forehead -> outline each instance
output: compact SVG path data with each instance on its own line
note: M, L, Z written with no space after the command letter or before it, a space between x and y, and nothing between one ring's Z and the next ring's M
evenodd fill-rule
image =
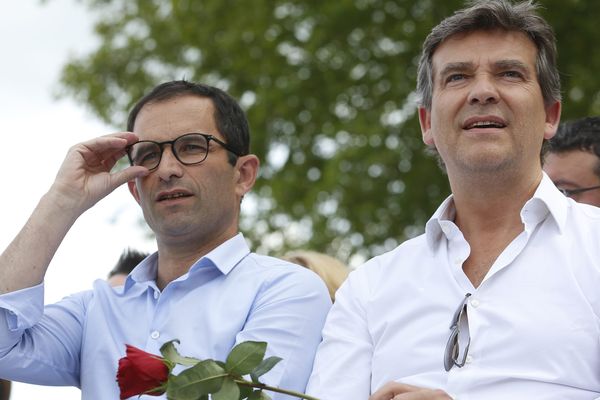
M141 140L168 140L173 139L185 133L203 133L210 134L221 137L217 129L214 117L214 106L211 98L189 95L184 95L160 101L149 103L143 106L136 118L133 130Z
M600 161L596 155L587 151L577 149L556 153L552 152L547 154L544 164L544 169L553 181L566 181L577 182L579 179L594 175L594 172Z
M524 33L516 31L493 30L491 31L476 31L456 34L449 37L440 44L433 54L432 61L434 76L443 70L445 66L455 63L469 63L476 67L492 64L507 60L519 61L531 68L535 68L537 53L537 48L532 40Z

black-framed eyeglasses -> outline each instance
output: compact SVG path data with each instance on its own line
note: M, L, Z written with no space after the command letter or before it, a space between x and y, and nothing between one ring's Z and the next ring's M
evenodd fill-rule
M566 189L558 187L558 190L562 192L565 196L570 197L571 197L578 194L593 190L600 189L600 185L588 187L583 188L571 189Z
M444 354L444 367L446 371L450 371L453 366L462 367L465 365L470 344L470 336L467 315L467 303L468 299L471 295L471 293L467 293L454 314L450 327L451 333L446 346ZM466 339L466 344L462 350L460 344L465 342Z
M160 142L145 140L134 143L127 148L127 155L132 166L142 166L152 170L156 169L159 165L161 160L165 145L171 145L172 153L178 161L185 165L192 165L202 163L207 157L209 150L209 145L212 140L239 158L241 155L226 143L212 135L200 133L189 133L178 137L173 140Z

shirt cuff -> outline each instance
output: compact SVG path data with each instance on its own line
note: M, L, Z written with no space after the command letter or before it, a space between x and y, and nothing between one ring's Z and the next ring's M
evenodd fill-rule
M0 321L4 317L6 320L9 331L23 330L31 327L37 323L42 317L44 304L44 284L43 282L35 286L0 295Z

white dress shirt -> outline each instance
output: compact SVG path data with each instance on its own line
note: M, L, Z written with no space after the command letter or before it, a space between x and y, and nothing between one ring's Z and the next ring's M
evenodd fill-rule
M180 339L179 354L202 359L210 358L224 362L234 344L249 340L268 341L267 354L282 357L282 361L262 378L265 383L293 390L304 391L319 341L324 320L331 303L325 284L317 275L305 268L274 258L251 253L242 235L238 234L197 261L187 273L171 282L161 292L155 284L158 254L151 255L133 270L123 287L112 288L103 280L96 281L92 290L70 296L57 303L43 307L43 284L0 296L0 377L43 385L71 385L81 388L83 400L119 399L119 390L115 379L119 359L125 355L125 345L130 344L159 356L161 344L174 339ZM275 399L294 399L290 396L268 393ZM140 399L158 399L154 396L144 396Z
M461 269L471 249L454 222L454 207L452 197L446 200L427 223L425 234L404 243L392 251L371 260L353 272L336 294L336 301L327 319L307 392L324 400L366 400L370 394L389 381L445 390L456 400L573 399L600 399L600 208L575 203L561 194L545 174L536 192L520 212L525 230L507 246L494 263L479 287L475 288ZM467 292L472 294L466 305L471 341L466 364L446 372L443 365L443 357L453 314Z

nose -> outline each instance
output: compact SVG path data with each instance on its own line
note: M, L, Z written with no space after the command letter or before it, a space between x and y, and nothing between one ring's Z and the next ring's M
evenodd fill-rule
M499 95L496 87L494 83L490 77L486 76L479 76L474 78L469 94L468 99L469 104L473 105L496 104L499 100Z
M180 178L183 173L183 166L175 156L173 153L171 145L166 145L163 149L161 158L160 162L158 166L154 172L158 174L161 180L168 181L172 178Z

